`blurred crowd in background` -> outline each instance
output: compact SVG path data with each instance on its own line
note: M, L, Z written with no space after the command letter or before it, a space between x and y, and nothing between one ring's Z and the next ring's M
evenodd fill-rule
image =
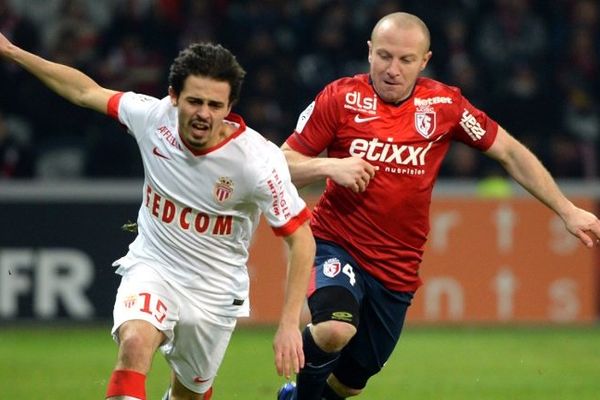
M168 67L179 51L193 41L215 41L232 50L248 73L239 103L233 108L254 128L279 146L295 127L297 117L325 84L334 79L367 71L367 41L375 21L391 11L408 11L421 17L431 29L433 58L424 74L460 88L471 102L488 113L536 153L556 178L596 179L600 171L600 2L596 0L307 0L287 1L265 0L0 0L0 31L19 46L57 62L79 68L110 89L166 96ZM135 142L115 120L67 103L15 65L0 60L0 178L89 178L142 177L142 167ZM491 162L465 145L454 145L440 175L447 178L480 178L497 173Z

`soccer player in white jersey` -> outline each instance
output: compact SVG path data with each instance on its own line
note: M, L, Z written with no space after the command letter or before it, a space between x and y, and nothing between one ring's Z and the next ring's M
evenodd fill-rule
M171 386L164 399L206 400L211 397L212 385L238 317L249 314L248 294L249 282L246 266L249 244L262 212L276 234L284 237L289 247L289 265L283 309L273 345L277 373L289 377L305 364L299 322L316 246L308 222L310 213L291 182L286 162L281 150L246 125L241 117L230 112L238 99L245 72L231 53L220 45L194 44L183 50L170 68L168 96L159 99L130 92L125 93L106 89L78 70L43 59L12 44L0 32L0 54L25 68L55 92L75 104L108 114L127 127L138 143L145 170L144 193L138 217L138 234L125 256L114 263L122 278L115 301L113 335L119 346L117 363L108 383L107 398L112 400L145 399L145 379L157 348L163 353L172 369Z

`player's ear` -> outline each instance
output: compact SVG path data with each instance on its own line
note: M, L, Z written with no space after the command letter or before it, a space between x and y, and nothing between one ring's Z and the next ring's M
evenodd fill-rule
M369 65L372 61L372 44L370 40L367 41L368 47L368 59Z
M432 56L432 52L430 51L429 51L424 55L420 69L420 71L423 71L426 67L428 63Z
M178 96L172 86L169 86L168 90L169 98L170 96L171 103L173 106L177 106Z

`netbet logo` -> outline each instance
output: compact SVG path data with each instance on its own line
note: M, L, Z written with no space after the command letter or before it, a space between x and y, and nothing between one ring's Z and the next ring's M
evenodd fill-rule
M425 157L434 142L430 142L426 147L417 147L409 145L400 145L388 142L383 142L376 138L369 140L357 138L353 140L350 146L349 153L353 156L357 156L370 161L378 161L388 163L394 163L400 165L425 166Z
M474 141L480 140L486 133L486 130L484 130L476 119L466 108L463 112L461 119L460 124L465 131L471 138Z

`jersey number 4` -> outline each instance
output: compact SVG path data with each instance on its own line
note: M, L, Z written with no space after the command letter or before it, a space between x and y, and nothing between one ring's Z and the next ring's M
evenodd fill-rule
M355 274L351 265L349 264L345 264L342 270L342 274L343 273L349 277L349 281L352 286L354 286L356 282L356 279Z

